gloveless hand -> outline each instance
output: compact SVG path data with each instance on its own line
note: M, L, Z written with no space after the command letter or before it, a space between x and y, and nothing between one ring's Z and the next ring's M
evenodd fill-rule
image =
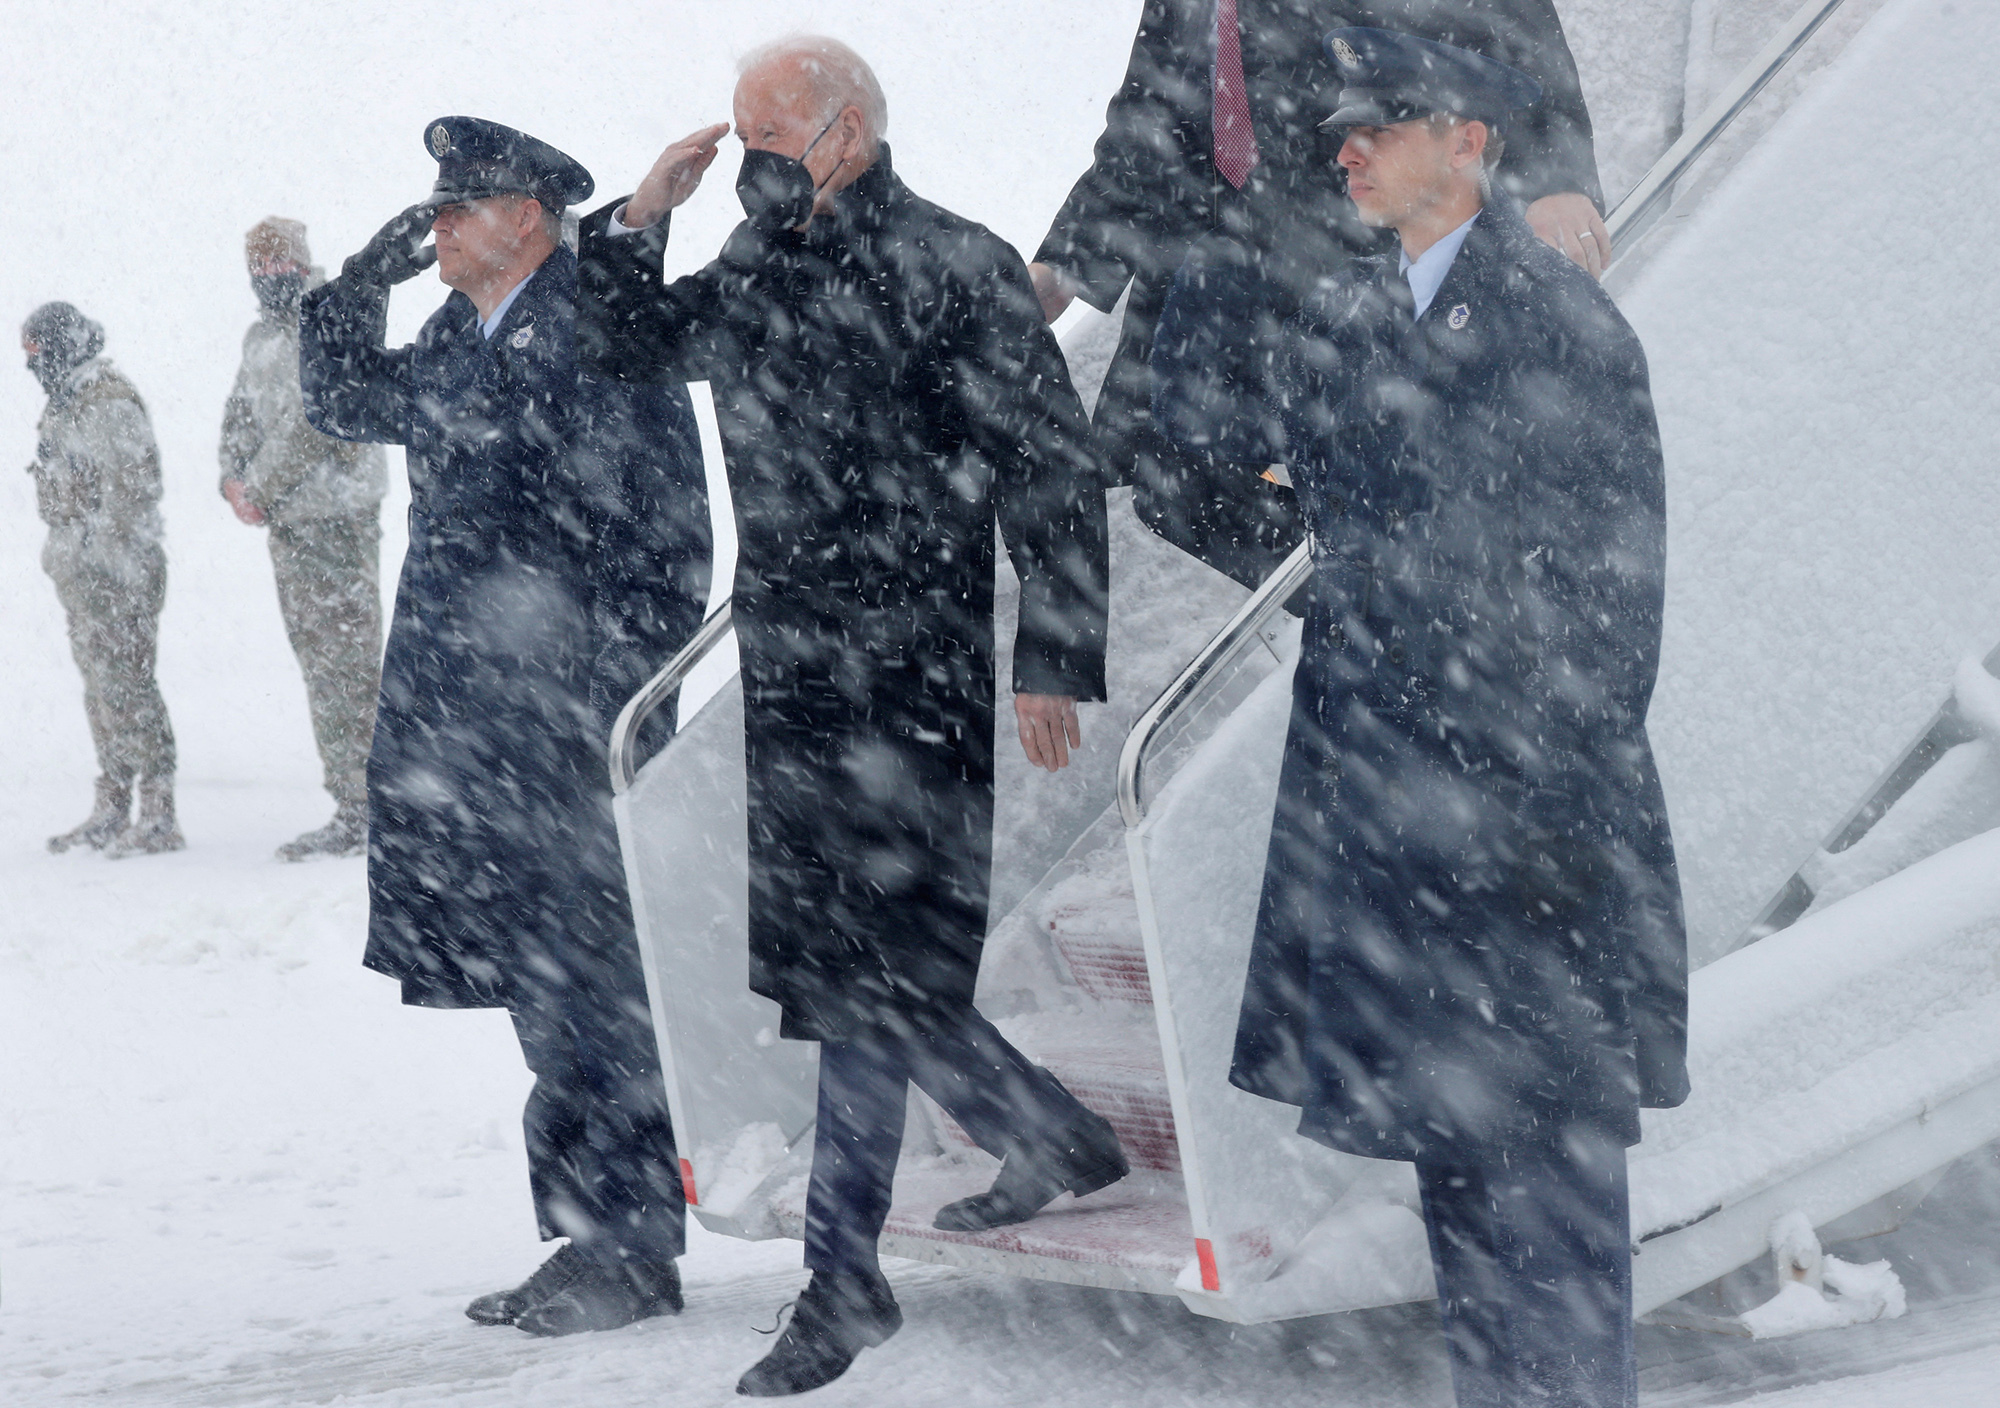
M1526 217L1532 229L1543 241L1564 254L1595 277L1601 279L1610 259L1611 244L1608 232L1593 202L1586 196L1576 191L1544 196L1527 207Z
M1070 751L1080 746L1081 738L1076 703L1073 697L1022 693L1016 695L1015 704L1019 736L1027 758L1032 765L1054 772L1068 765Z
M1046 322L1054 323L1067 309L1075 297L1058 271L1043 263L1031 263L1028 270Z
M262 509L249 499L246 485L240 480L231 479L223 481L222 490L224 495L238 519L247 525L260 526L266 522L266 515Z
M704 128L666 147L657 159L620 215L621 224L634 229L647 228L687 200L699 186L704 175L718 154L718 143L729 131L729 124L715 124Z

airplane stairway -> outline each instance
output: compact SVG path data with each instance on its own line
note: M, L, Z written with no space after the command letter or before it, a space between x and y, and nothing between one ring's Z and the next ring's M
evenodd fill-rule
M2000 15L1943 17L1944 0L1899 0L1884 9L1619 297L1649 347L1669 460L1669 640L1653 719L1695 928L1690 1103L1648 1114L1632 1166L1639 1309L1657 1308L1763 1255L1779 1222L1849 1230L1907 1204L1926 1176L2000 1133L2000 751L2000 682L1966 655L2000 635L1990 531L2000 492L1958 446L2000 440L1999 355L1954 344L1961 365L1870 366L1869 433L1850 423L1860 390L1825 368L1826 314L1809 286L1774 291L1742 253L1784 229L1787 250L1879 236L1837 201L1805 208L1782 176L1849 140L1853 106L1891 89L1958 132L1972 103L2000 119L2000 90L1974 82L1901 83L1903 67L1963 68L2000 51ZM996 1165L924 1099L914 1099L885 1252L1009 1274L1178 1295L1196 1312L1247 1323L1428 1297L1429 1263L1408 1166L1345 1157L1296 1137L1296 1113L1231 1088L1225 1078L1273 806L1298 629L1279 609L1301 579L1302 558L1251 595L1153 539L1114 494L1111 702L1084 709L1085 750L1068 772L1047 777L1001 750L991 931L978 1002L1004 1031L1115 1125L1136 1167L1128 1180L1015 1227L969 1237L932 1230L935 1208L990 1183ZM630 753L638 724L728 632L727 607L627 708L612 745L616 803L691 1207L710 1229L746 1238L799 1235L813 1115L813 1047L776 1039L776 1008L744 987L745 854L740 693L734 681L685 716L676 739L641 767ZM1712 138L1840 1L1814 0L1612 217L1614 235L1634 235ZM1840 307L1848 350L1900 310L1851 300ZM1103 360L1106 319L1067 346L1074 366ZM1756 336L1725 328L1733 304L1762 299ZM1940 406L1935 387L1947 374L1980 391ZM1775 379L1789 357L1826 381ZM1942 199L1976 200L1966 183L1944 183Z

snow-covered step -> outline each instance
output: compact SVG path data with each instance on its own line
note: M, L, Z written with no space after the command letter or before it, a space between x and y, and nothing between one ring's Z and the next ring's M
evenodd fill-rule
M1176 1278L1196 1255L1186 1196L1180 1180L1171 1175L1138 1171L1115 1185L1082 1199L1063 1197L1029 1222L974 1234L943 1232L930 1225L941 1206L987 1189L997 1166L983 1156L920 1160L906 1157L896 1179L894 1203L879 1248L887 1255L1092 1286L1170 1294ZM802 1237L805 1181L799 1178L772 1198L777 1235Z
M1138 911L1130 872L1120 853L1112 852L1107 865L1092 865L1064 880L1049 892L1040 911L1039 923L1077 986L1087 995L1100 1001L1153 1005Z

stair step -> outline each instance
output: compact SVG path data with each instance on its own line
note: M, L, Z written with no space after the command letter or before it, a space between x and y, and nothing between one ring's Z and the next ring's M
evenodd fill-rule
M1175 1172L1181 1167L1171 1102L1158 1050L1120 1050L1094 1046L1068 1050L1044 1049L1029 1051L1033 1060L1049 1069L1084 1105L1111 1123L1133 1168ZM940 1111L940 1124L951 1140L965 1148L976 1147L962 1129Z
M1081 1200L1062 1198L1029 1222L972 1233L941 1232L931 1225L938 1209L946 1203L984 1191L991 1179L991 1169L966 1165L930 1168L906 1163L897 1173L894 1203L880 1242L883 1254L1001 1273L1107 1288L1172 1295L1178 1275L1196 1253L1184 1186L1176 1176L1139 1172ZM781 1236L803 1237L806 1180L798 1178L772 1199L772 1208Z
M1038 919L1080 989L1095 999L1144 1006L1153 1005L1135 895L1129 873L1122 864L1108 873L1081 872L1052 889Z

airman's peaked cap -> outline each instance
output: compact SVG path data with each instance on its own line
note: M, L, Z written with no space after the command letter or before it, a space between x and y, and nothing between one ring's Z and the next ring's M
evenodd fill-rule
M1321 125L1330 128L1354 126L1386 127L1440 112L1495 124L1512 111L1532 105L1542 97L1541 84L1520 70L1461 47L1378 28L1353 27L1334 30L1325 37L1325 48L1342 81L1334 113Z
M518 130L488 120L465 116L444 116L427 125L423 136L427 152L438 162L438 175L429 203L440 206L506 194L526 194L538 200L547 209L559 212L590 197L595 180L579 162L552 146Z

